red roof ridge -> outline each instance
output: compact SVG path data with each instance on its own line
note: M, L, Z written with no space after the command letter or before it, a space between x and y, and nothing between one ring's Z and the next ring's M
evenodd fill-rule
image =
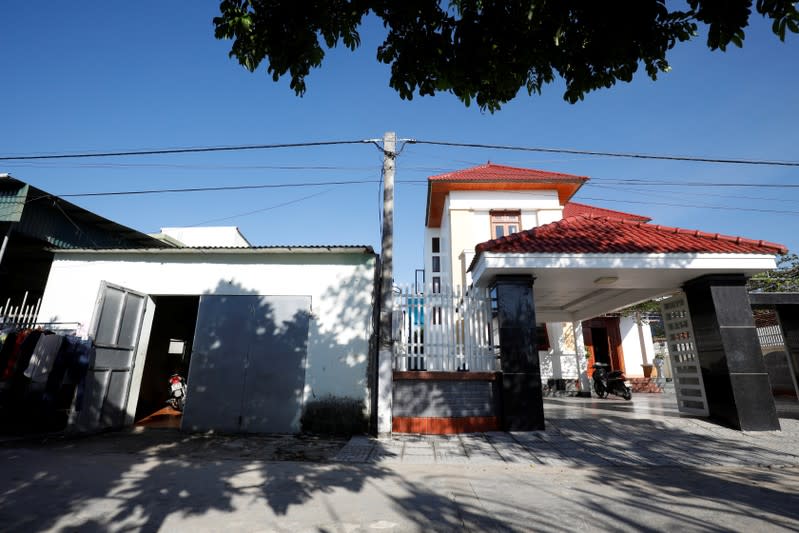
M488 163L465 169L456 170L436 175L429 176L427 181L437 181L456 180L460 177L467 176L487 170L493 169L512 172L520 175L527 174L529 178L540 179L576 180L587 181L589 177L558 172L536 169L504 165L488 162ZM486 179L508 179L508 176L486 176Z

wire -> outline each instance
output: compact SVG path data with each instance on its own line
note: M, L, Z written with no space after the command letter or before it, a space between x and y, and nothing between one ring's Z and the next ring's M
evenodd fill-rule
M97 244L88 233L84 232L72 219L64 210L61 206L57 198L53 198L53 206L57 208L61 212L68 222L74 226L77 231L79 236L85 235L88 240L93 244L95 248L99 248Z
M578 155L586 155L608 157L646 159L714 163L756 165L799 167L799 161L786 161L739 159L727 159L692 156L681 156L617 152L607 152L583 150L554 148L529 147L472 143L462 143L426 140L415 140L415 144L421 144L454 147L475 148L516 151L552 153L564 153Z
M656 205L672 207L687 208L712 209L719 210L742 211L756 212L777 214L794 215L799 215L799 211L776 210L736 207L731 207L704 205L676 204L652 201L619 200L604 198L582 197L579 200L586 200L601 201L621 203L632 203L639 204Z
M43 195L27 201L30 202L51 197L87 197L137 195L171 193L203 192L218 191L231 191L276 188L290 188L307 187L331 185L345 185L356 184L375 183L375 180L349 180L347 181L315 182L270 184L205 187L136 190L120 191L91 192L85 193L72 193L57 195Z
M781 202L796 203L797 200L789 198L765 197L736 195L718 194L703 191L698 194L705 196L721 198ZM623 185L609 185L593 183L588 182L584 187L597 188L612 190L623 190L628 193L646 196L656 194L651 191L641 192L635 191L631 191L630 188ZM657 191L657 195L667 195L673 197L685 198L685 193L682 191L676 191L670 190L668 191Z
M224 221L250 215L275 209L300 202L326 193L331 191L333 189L328 189L290 201L277 204L268 207L236 214L230 216L212 219L190 225L189 227L195 227L214 222Z
M0 156L0 161L23 160L38 160L84 158L128 156L158 155L190 153L225 152L286 148L309 147L373 143L373 140L339 140L335 141L326 141L294 143L225 146L207 147L197 147L142 150L130 150L111 152L97 152L70 154L57 154L14 156Z
M799 188L799 184L760 183L713 182L700 182L655 180L633 179L599 178L591 178L591 180L596 182L605 183L652 186L670 186L707 187L735 187L780 188ZM592 184L589 180L588 184Z

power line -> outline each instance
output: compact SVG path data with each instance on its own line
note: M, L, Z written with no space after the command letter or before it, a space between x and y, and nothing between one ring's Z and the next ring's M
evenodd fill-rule
M705 205L677 204L652 201L621 200L604 198L582 197L579 200L586 200L601 201L621 203L630 203L685 208L712 209L717 210L740 211L767 213L774 214L795 215L799 215L799 211L776 210L738 207L732 207Z
M745 188L749 187L764 188L799 188L799 184L761 183L714 182L687 181L648 180L638 178L634 179L603 178L591 178L592 181L607 184L617 184L653 186L675 186L698 187L740 187ZM590 180L587 185L591 184Z
M760 165L776 166L799 167L799 161L787 161L740 159L729 159L693 156L666 155L623 152L609 152L571 149L514 146L506 145L496 145L476 143L460 143L443 141L421 140L415 140L414 143L430 145L469 148L477 148L499 150L552 153L564 153L568 154L623 158L647 159L712 163L727 164Z
M797 203L797 199L786 198L751 196L720 194L702 191L698 194L705 196L720 198L764 201L779 202ZM651 191L641 192L635 191L631 191L629 187L621 184L609 184L587 183L584 187L608 189L613 190L623 190L628 193L635 194L642 196L647 196L655 193ZM679 191L669 190L667 191L657 191L656 194L682 198L686 197L684 191Z
M290 205L330 192L333 189L327 189L316 193L292 200L264 208L240 213L229 216L207 220L202 222L190 225L189 227L195 227L214 222L217 222L229 220L267 211Z
M72 193L57 195L44 195L28 201L33 201L56 196L61 197L85 197L108 196L140 195L151 194L174 193L206 192L215 191L231 191L276 188L295 188L319 186L340 185L375 183L375 180L347 180L343 181L313 182L247 185L181 188L157 189L130 190L124 191L113 191L78 193Z
M161 155L191 153L226 152L287 148L310 147L361 144L374 144L375 140L337 140L329 141L247 145L177 148L142 150L129 150L110 152L94 152L62 154L21 155L15 156L0 156L0 161L27 160L42 160L84 158L130 156Z

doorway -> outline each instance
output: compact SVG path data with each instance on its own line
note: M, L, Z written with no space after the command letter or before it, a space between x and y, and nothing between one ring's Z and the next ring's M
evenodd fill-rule
M199 296L150 296L156 305L139 393L135 416L136 425L151 427L172 428L180 428L182 412L168 406L166 402L170 395L169 384L170 375L176 373L185 379L187 378L198 312Z
M625 371L620 328L620 319L616 317L601 317L588 320L582 323L585 344L591 356L589 360L589 368L596 362L609 365L609 370L616 370Z

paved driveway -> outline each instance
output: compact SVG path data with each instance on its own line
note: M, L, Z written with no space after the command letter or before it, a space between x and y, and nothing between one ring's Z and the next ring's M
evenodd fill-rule
M795 402L780 402L779 409L782 431L764 432L742 432L726 428L702 418L680 416L674 394L638 394L630 402L613 398L607 399L562 397L545 399L546 430L526 432L497 432L439 436L396 434L389 438L354 437L335 457L337 461L359 463L448 464L491 464L506 463L560 466L596 466L611 465L650 466L759 466L778 467L799 465L799 412L799 405Z

